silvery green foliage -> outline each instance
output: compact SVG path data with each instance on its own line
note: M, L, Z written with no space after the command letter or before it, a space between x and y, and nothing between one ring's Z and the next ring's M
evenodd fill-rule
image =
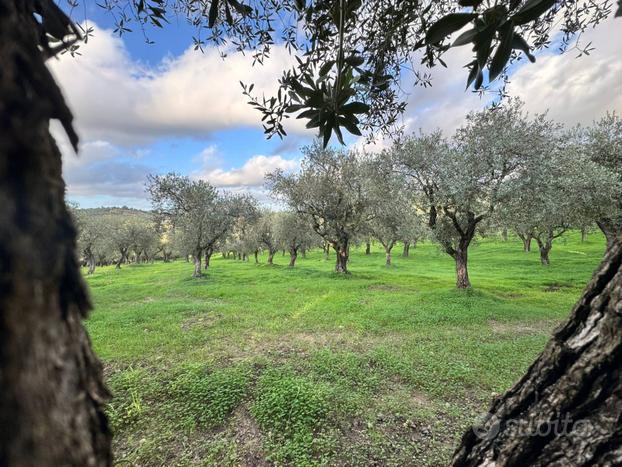
M267 251L271 262L273 255L280 249L280 243L276 234L276 230L278 219L278 214L270 211L264 211L253 228L258 245L263 249Z
M567 131L558 128L549 134L550 144L535 157L529 160L509 186L514 194L499 213L502 219L518 231L531 234L537 242L543 255L543 262L548 265L548 255L554 239L559 237L570 228L580 228L605 218L610 218L616 214L616 201L619 200L620 184L619 176L608 167L599 164L590 159L591 147L586 143L585 134L580 128Z
M175 230L175 234L181 250L199 257L205 250L212 250L233 230L237 223L255 208L255 200L245 195L232 195L219 192L207 182L200 180L192 180L187 177L174 174L149 177L148 190L150 194L154 209L159 216L167 218Z
M598 165L607 169L622 179L622 119L614 113L608 113L608 114L588 128L584 134L584 142L587 156ZM609 237L622 234L622 189L620 189L616 196L616 207L615 211L604 217L598 220L599 226Z
M370 172L369 189L374 199L371 208L374 217L368 222L367 226L371 236L378 240L389 256L395 243L399 241L411 241L420 237L423 229L422 220L418 217L415 205L412 198L405 189L406 183L405 176L394 169L390 152L385 151L371 161L375 166L375 170Z
M541 114L532 118L525 113L521 101L511 100L504 106L469 114L463 127L459 129L451 140L445 139L440 132L418 135L407 138L394 149L399 171L404 174L420 210L427 213L428 224L435 238L449 255L453 255L460 241L466 241L466 247L486 219L513 196L509 183L530 160L535 159L549 144L549 134L554 125Z
M77 209L78 208L70 208L78 233L78 239L77 250L78 256L81 260L89 263L96 262L99 257L105 256L106 252L106 233L107 227L101 216L94 215L89 211Z
M337 250L346 252L351 242L373 215L372 205L374 198L369 189L369 175L372 168L366 158L352 151L335 150L330 148L325 149L317 142L303 149L303 159L300 172L296 174L286 174L279 170L268 175L268 184L274 196L284 201L294 212L308 218L314 231L333 246Z
M285 249L291 253L293 251L297 254L299 250L307 250L319 244L320 237L313 231L308 217L304 215L300 215L294 212L288 211L276 213L275 217L274 232L275 237L280 248Z

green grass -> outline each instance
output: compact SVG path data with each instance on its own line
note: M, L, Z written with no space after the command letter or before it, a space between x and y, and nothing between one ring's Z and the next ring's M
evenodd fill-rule
M349 277L332 273L334 255L326 262L318 250L301 259L294 270L287 268L287 259L277 255L274 266L214 258L206 278L192 279L192 266L184 261L99 269L88 280L96 307L87 324L96 351L104 361L106 377L114 396L108 410L113 430L116 461L121 465L374 465L445 465L463 431L486 409L493 396L506 390L520 377L544 346L552 329L565 318L603 255L604 239L593 233L584 244L573 234L555 243L549 268L540 266L537 252L523 253L519 241L480 240L471 250L469 270L474 290L456 291L452 260L430 243L420 244L407 259L394 254L394 266L387 268L378 246L370 257L357 250L352 254Z

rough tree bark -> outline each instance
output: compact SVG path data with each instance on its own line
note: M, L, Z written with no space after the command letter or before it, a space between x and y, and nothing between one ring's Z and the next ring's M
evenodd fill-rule
M524 234L518 231L517 230L517 235L521 240L523 244L523 251L526 252L530 252L531 250L531 244L533 237L531 233L528 233Z
M622 240L613 238L607 254L573 310L569 320L558 328L542 353L524 376L505 394L493 402L486 421L464 435L452 461L452 466L613 466L622 464L622 340Z
M205 250L204 257L205 261L204 265L204 269L207 270L209 268L210 264L211 257L213 254L213 248L210 247Z
M540 259L542 265L546 266L550 264L549 254L552 247L552 244L548 240L543 242L539 240L537 240L538 246L539 247Z
M200 250L195 252L193 256L194 268L193 277L202 277L202 253Z
M88 263L88 269L87 274L90 275L94 274L96 267L96 261L94 255L92 255L92 254L88 256L88 260L87 265Z
M273 263L274 253L275 255L276 250L269 249L268 252L267 264L272 265Z
M296 263L298 249L293 247L291 248L290 249L290 258L289 267L292 268L295 266L295 261Z
M49 131L49 119L58 118L63 123L75 147L78 141L71 127L71 116L55 83L44 64L46 37L33 13L37 12L46 24L53 24L65 31L70 25L52 0L0 0L0 182L0 466L111 466L110 431L102 408L109 395L103 383L101 365L91 349L91 343L82 323L91 306L75 255L76 232L64 200L65 187L61 173L61 155Z
M456 269L456 284L457 288L462 289L470 288L471 286L468 273L468 247L459 246L455 251L453 256L455 261Z
M348 254L349 250L347 242L342 243L334 243L333 247L336 253L336 259L335 272L347 274L348 272L347 268L348 258Z
M392 259L391 252L395 242L393 241L389 241L389 242L385 244L383 242L383 246L385 250L386 258L386 262L385 264L388 268L392 263Z

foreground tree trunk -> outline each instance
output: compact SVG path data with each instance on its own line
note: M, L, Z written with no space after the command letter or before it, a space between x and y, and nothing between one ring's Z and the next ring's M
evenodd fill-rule
M254 252L255 264L259 264L258 256L259 252L260 251L256 250Z
M370 255L371 253L371 244L368 240L366 243L365 255Z
M271 250L269 250L268 253L267 263L270 265L274 264L273 263L273 259L274 257L275 251Z
M465 434L452 462L452 466L550 466L613 466L622 464L622 364L622 241L614 239L604 259L565 324L558 328L542 353L524 376L506 393L493 402L487 420Z
M102 408L109 395L103 383L101 365L92 350L90 340L82 324L91 304L75 258L76 232L64 200L65 187L61 174L61 155L48 129L50 118L60 118L72 140L77 143L71 127L71 117L51 76L45 67L39 44L42 37L36 29L35 10L43 15L43 24L59 11L52 1L42 0L36 8L31 0L1 0L0 6L0 200L0 352L0 465L16 467L37 466L111 466L110 431Z

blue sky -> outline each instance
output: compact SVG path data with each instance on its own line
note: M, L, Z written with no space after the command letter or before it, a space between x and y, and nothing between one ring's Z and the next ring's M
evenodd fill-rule
M217 50L207 49L204 54L191 50L194 30L183 21L173 19L164 29L150 28L148 34L155 44L147 44L140 30L125 34L120 38L112 33L113 19L92 2L86 2L88 23L96 28L94 36L82 49L81 57L64 56L49 63L74 112L82 144L78 158L69 148L61 131L54 125L52 130L60 145L64 160L64 173L68 186L68 198L84 207L124 205L148 209L149 203L143 190L146 174L172 171L206 180L223 189L252 192L263 202L269 201L262 184L265 173L275 169L296 170L299 160L299 147L312 141L313 135L297 121L286 127L290 135L284 140L266 140L259 124L260 115L245 103L237 80L254 81L257 88L270 94L282 69L292 60L285 51L277 46L270 61L263 67L251 67L248 59L232 54L223 62ZM522 64L513 72L510 92L523 98L528 109L535 112L549 111L551 116L567 124L588 123L608 110L622 111L622 63L615 45L622 41L622 29L609 21L583 39L592 41L597 49L591 56L576 60L567 55L560 57L551 52L540 54L537 65ZM470 51L465 47L453 51L446 57L450 67L434 69L432 89L413 88L408 93L409 104L403 122L410 131L440 129L452 133L468 111L482 108L487 102L464 90L465 72L462 65L470 61ZM349 142L373 151L384 144L365 146L363 142L350 137ZM83 20L83 12L74 12L73 18Z

